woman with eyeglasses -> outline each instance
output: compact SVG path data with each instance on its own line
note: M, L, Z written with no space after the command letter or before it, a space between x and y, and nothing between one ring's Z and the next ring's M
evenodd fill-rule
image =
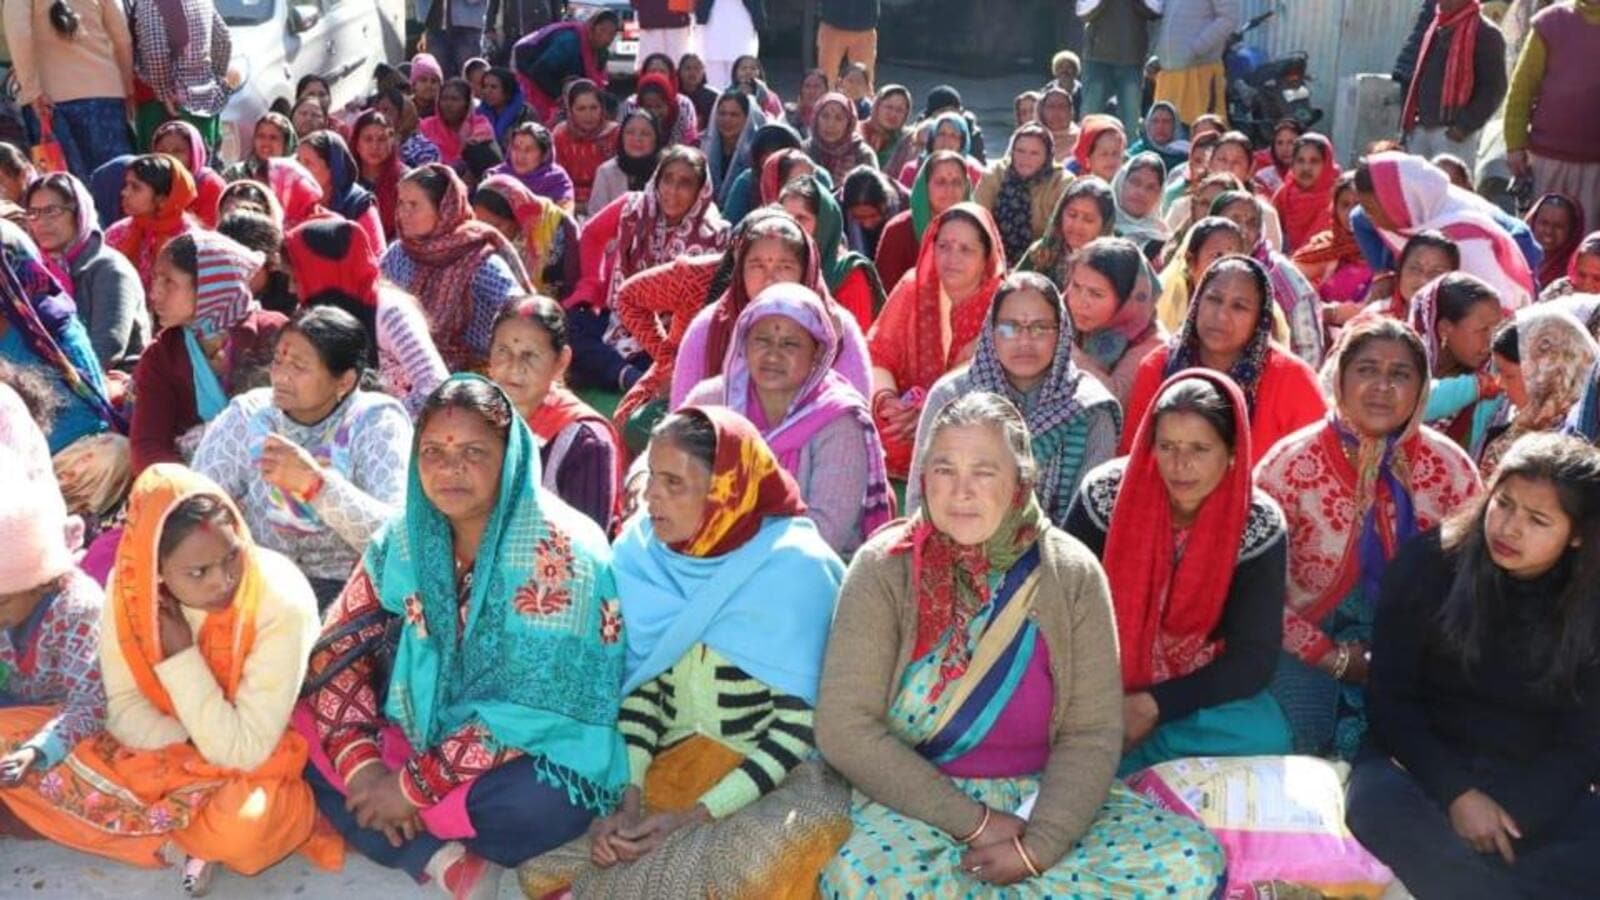
M1060 292L1049 279L1039 273L1015 273L1006 278L996 292L972 364L943 377L931 389L920 418L906 496L907 513L917 512L923 501L923 471L933 422L952 401L979 390L1006 397L1021 411L1027 423L1039 471L1032 486L1046 515L1055 523L1063 523L1083 474L1114 456L1122 418L1119 405L1108 389L1073 362L1076 332Z

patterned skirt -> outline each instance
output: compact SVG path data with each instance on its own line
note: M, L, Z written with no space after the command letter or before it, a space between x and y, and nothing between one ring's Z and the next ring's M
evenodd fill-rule
M1226 868L1221 848L1198 822L1159 809L1118 780L1113 782L1108 796L1086 834L1044 875L1002 888L977 880L960 869L959 861L966 848L943 831L856 794L853 812L854 833L823 873L820 886L824 898L902 898L909 897L970 898L1061 898L1065 900L1113 898L1209 898L1219 889ZM1012 778L952 780L957 787L976 800L1001 811L1015 809L1040 787L1038 776Z

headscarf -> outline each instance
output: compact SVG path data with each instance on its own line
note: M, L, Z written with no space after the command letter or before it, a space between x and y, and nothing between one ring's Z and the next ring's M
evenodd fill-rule
M1600 256L1600 230L1590 233L1581 240L1571 254L1569 258L1565 275L1571 282L1575 282L1577 278L1579 258L1586 255Z
M1094 148L1100 137L1111 132L1124 134L1122 122L1115 117L1103 114L1091 114L1084 117L1080 125L1079 135L1073 150L1073 160L1076 166L1076 173L1080 175L1091 175L1090 158Z
M1339 215L1336 208L1338 189L1329 191L1328 206L1328 228L1314 234L1292 254L1292 261L1305 266L1313 267L1333 262L1341 263L1364 263L1365 259L1350 227L1347 218Z
M542 154L540 164L529 172L519 173L513 167L509 159L491 168L486 175L504 175L515 179L536 195L548 198L558 204L571 204L575 197L575 189L570 173L557 161L553 137L541 146ZM613 123L605 122L594 134L603 132ZM577 133L569 120L566 125L570 133ZM511 140L516 140L514 133Z
M995 331L998 307L991 304L968 374L970 389L990 392L1006 398L1023 413L1033 445L1035 458L1040 464L1033 488L1048 514L1058 513L1053 507L1060 491L1062 478L1063 448L1071 424L1078 420L1086 411L1080 395L1084 374L1071 359L1076 335L1067 309L1058 291L1054 296L1057 318L1059 326L1051 363L1042 382L1031 392L1035 396L1031 403L1013 386L1000 361Z
M403 285L419 302L430 321L441 355L453 371L470 370L479 362L464 338L475 303L471 289L478 270L492 255L504 259L522 290L532 288L517 251L496 228L472 219L466 186L451 168L437 163L422 167L445 179L448 186L438 208L438 221L433 231L421 238L401 235L399 245L414 264L411 284Z
M359 166L344 139L335 131L330 130L323 132L327 144L321 147L317 141L308 142L308 146L315 151L329 170L331 184L325 204L329 210L351 221L357 220L373 207L376 201L375 195L359 184Z
M663 151L663 129L653 114L646 110L640 109L627 114L620 123L623 130L632 119L640 118L648 123L654 136L654 145L650 154L642 157L631 156L627 153L624 141L619 141L616 159L619 168L626 177L629 191L642 190L654 174Z
M656 122L652 114L652 124L656 126L658 135L658 145L688 143L688 137L698 130L692 117L685 117L675 79L665 74L657 72L642 76L637 83L635 94L640 98L647 89L660 92L665 101L668 112L664 121ZM625 116L621 122L625 125L629 116Z
M969 642L963 639L974 616L991 600L990 583L993 575L1007 573L1033 546L1049 525L1031 485L1021 482L1008 509L994 533L982 544L964 545L937 528L925 504L911 517L902 538L890 548L891 555L910 554L912 587L916 605L916 637L911 658L919 659L941 647L938 682L929 693L933 701L965 674L971 661Z
M128 217L120 221L127 223L121 241L114 246L137 266L147 246L152 253L169 239L188 229L188 211L198 195L194 180L182 162L174 159L171 189L153 215Z
M1486 200L1452 185L1446 173L1423 158L1395 151L1368 156L1368 169L1373 181L1375 197L1387 218L1399 227L1395 232L1377 229L1391 252L1399 255L1407 239L1423 230L1437 230L1456 243L1461 255L1461 271L1477 276L1493 287L1507 313L1532 303L1535 284L1528 263L1516 243L1493 217L1494 208Z
M986 209L972 202L961 202L940 215L922 238L915 274L916 303L911 333L903 336L908 348L907 359L912 370L903 387L918 385L928 387L949 370L951 357L977 340L987 319L989 303L1007 271L1003 247L997 227ZM945 223L956 217L976 222L991 246L982 280L973 294L950 309L948 313L950 340L948 350L943 343L942 284L937 271L935 247L939 232Z
M1589 374L1600 357L1600 348L1583 323L1566 310L1541 304L1518 311L1516 318L1520 368L1529 405L1516 410L1508 428L1484 447L1479 470L1487 476L1494 472L1505 452L1521 435L1559 429L1583 398Z
M1451 30L1440 94L1440 120L1446 124L1454 123L1456 116L1471 100L1476 81L1474 60L1482 9L1478 0L1467 0L1458 10L1448 14L1436 5L1434 15L1423 36L1416 58L1420 63L1428 59L1434 44L1443 30ZM1406 92L1401 119L1401 131L1410 131L1420 120L1420 77L1413 77Z
M892 164L902 155L900 151L913 130L909 122L912 109L912 95L904 85L892 84L884 86L878 90L872 105L872 112L868 119L860 124L860 134L876 154L879 168L887 172L900 167ZM903 96L907 105L907 119L898 129L888 130L878 122L880 106L886 98L893 95Z
M956 129L961 135L962 143L959 153L964 158L971 157L972 137L970 122L959 111L942 112L928 124L921 156L924 161L932 153L939 130L947 124Z
M159 126L152 136L152 145L163 137L173 134L179 134L188 146L187 156L179 158L192 177L196 188L196 195L189 210L208 227L214 227L216 223L216 203L225 184L222 178L207 165L208 157L207 145L196 127L184 119L173 119Z
M30 189L47 188L64 196L74 209L76 231L73 237L59 252L43 251L43 263L57 281L71 293L75 287L70 270L93 236L102 233L94 200L86 186L75 176L67 172L47 173L34 182Z
M1148 151L1156 153L1169 170L1187 161L1189 146L1182 118L1175 104L1167 100L1159 100L1154 102L1144 116L1140 139L1137 143L1139 151ZM1173 137L1165 143L1155 141L1149 132L1149 122L1157 109L1166 109L1171 115L1174 122Z
M1004 242L1008 263L1015 263L1036 238L1033 229L1033 193L1052 179L1060 176L1061 169L1054 156L1054 139L1049 130L1040 125L1031 123L1018 128L1012 135L1009 148L1014 148L1020 138L1033 138L1042 142L1045 149L1045 162L1034 174L1025 178L1018 174L1010 152L1002 162L1003 174L995 206L995 218Z
M410 76L410 83L414 87L419 79L424 76L431 76L442 83L444 79L443 70L436 57L430 53L418 53L411 59Z
M295 159L284 158L266 161L267 183L272 194L278 202L282 217L281 225L286 229L291 229L311 219L328 215L328 211L322 205L322 188L313 174Z
M553 201L530 191L517 179L504 175L491 175L479 185L478 190L493 192L505 199L518 223L521 240L522 259L535 292L544 294L547 286L544 280L544 274L563 232L563 225L570 220L570 215ZM567 252L576 252L576 247L569 247Z
M325 217L306 222L286 233L283 249L285 260L294 273L302 305L315 303L321 295L337 292L359 302L369 311L364 323L371 333L378 301L377 284L380 277L379 252L364 229L345 219Z
M1333 199L1336 183L1340 173L1331 141L1320 133L1308 132L1301 139L1315 143L1321 148L1324 159L1322 170L1310 188L1302 188L1292 176L1285 178L1283 184L1272 197L1272 203L1278 214L1283 231L1286 250L1292 251L1304 245L1315 235L1331 227L1333 216Z
M1200 366L1200 340L1197 329L1200 298L1209 282L1222 270L1219 264L1225 260L1232 266L1244 266L1254 281L1262 299L1255 329L1242 350L1238 359L1226 374L1243 396L1247 417L1253 415L1260 381L1266 369L1271 349L1273 325L1272 306L1274 299L1270 277L1264 265L1251 257L1235 255L1218 258L1201 277L1193 292L1184 324L1170 342L1167 362L1163 373L1168 379L1182 371ZM1237 458L1248 460L1253 458L1244 453Z
M522 93L520 85L514 77L509 85L510 93L503 108L497 111L485 104L480 103L479 108L490 121L496 142L504 147L512 127L527 119L529 107Z
M15 330L35 357L46 366L111 429L124 431L124 422L110 404L102 371L97 359L83 351L84 342L69 341L66 334L76 320L76 308L72 300L34 252L33 246L19 229L7 223L0 225L0 262L0 312L9 328Z
M1585 211L1578 200L1568 195L1559 193L1547 193L1540 197L1529 210L1524 219L1531 230L1540 211L1548 204L1565 205L1572 220L1567 242L1556 248L1545 252L1538 274L1538 285L1546 287L1573 271L1578 249L1583 241L1586 226Z
M859 271L865 275L873 295L872 312L877 313L886 298L886 291L871 260L859 253L846 249L843 237L843 212L833 194L815 173L810 176L815 183L819 200L814 238L822 274L830 292L837 291L852 273Z
M930 223L934 217L928 194L928 181L933 167L938 163L960 162L965 175L965 164L963 159L959 158L953 160L948 156L930 155L922 162L912 188L909 202L914 235L920 243L923 239ZM963 201L971 201L973 194L970 179L964 178ZM1004 249L1002 244L999 251L1004 255Z
M864 453L868 468L868 485L862 504L861 539L865 539L893 516L893 494L888 481L884 450L867 405L858 390L833 369L841 348L841 340L832 312L818 294L801 284L781 283L768 286L739 315L723 366L722 403L755 424L785 470L791 474L798 470L802 452L822 429L840 416L850 415L860 425L865 437ZM767 422L750 374L746 343L749 332L760 319L780 315L802 326L818 344L813 366L781 421Z
M1077 143L1081 138L1082 132L1080 124L1070 117L1064 130L1051 130L1044 118L1044 110L1049 97L1059 96L1065 99L1068 105L1076 112L1076 106L1069 91L1062 87L1052 84L1041 93L1035 107L1034 122L1051 131L1055 141L1056 160L1063 161L1076 151Z
M404 514L379 530L364 554L361 569L386 612L403 617L384 714L402 728L412 747L433 747L468 725L485 731L493 747L520 750L539 760L540 778L563 792L570 803L598 814L614 807L627 780L627 755L613 723L620 706L624 650L607 549L599 528L540 486L540 457L531 432L519 415L511 417L495 503L477 549L464 599L458 591L452 526L423 490L418 452L412 452ZM487 381L475 375L456 374L451 382ZM491 387L509 410L516 408L498 387Z
M797 487L753 427L739 415L723 407L689 407L682 411L707 417L717 434L711 494L698 534L685 545L662 543L646 515L636 515L626 526L615 547L615 569L627 627L628 666L622 692L627 695L673 666L699 642L775 690L814 704L819 686L823 653L844 568L804 514Z
M727 245L729 229L713 202L713 188L709 173L704 179L695 201L677 224L669 224L660 207L657 182L660 176L660 167L641 191L625 194L615 236L607 245L601 265L602 281L607 285L602 297L615 297L624 279L646 269L687 255L720 251Z
M112 158L95 169L89 179L89 188L99 214L100 228L107 229L122 217L120 194L125 182L124 178L126 170L137 157L131 154L124 154Z
M1138 691L1194 672L1214 659L1221 643L1212 639L1226 605L1253 496L1251 435L1247 406L1240 388L1224 375L1207 369L1182 369L1168 376L1155 394L1158 399L1170 386L1189 377L1207 381L1229 399L1235 421L1234 461L1216 488L1205 498L1186 532L1181 552L1176 547L1169 492L1158 468L1154 443L1158 404L1152 403L1137 427L1110 519L1102 557L1113 601L1125 691Z
M844 94L835 91L824 95L814 106L814 116L830 105L837 107L845 114L848 125L844 137L834 141L824 140L814 123L805 150L819 167L827 170L835 182L841 182L848 171L865 160L875 160L876 156L859 133L854 105Z
M1116 293L1117 307L1111 319L1097 331L1077 335L1075 342L1108 371L1113 370L1128 350L1156 332L1159 327L1156 321L1156 300L1159 290L1159 283L1147 259L1138 246L1124 239L1096 239L1122 247L1135 257L1138 267L1137 273L1126 291L1113 278L1107 277Z
M298 145L298 137L294 128L288 117L281 113L268 111L258 118L251 132L250 144L244 156L239 162L227 167L223 171L224 180L230 182L248 179L260 180L265 178L265 163L270 159L292 157ZM285 152L284 157L274 157L262 158L256 155L254 145L254 134L263 125L268 125L279 130L283 137Z
M235 699L257 636L257 617L263 596L272 589L262 576L258 551L245 520L229 495L205 476L181 465L162 463L146 468L131 486L124 534L117 546L113 574L109 582L107 617L113 622L121 654L141 695L166 716L175 716L176 708L156 669L166 657L160 638L160 608L165 590L161 585L159 547L168 517L183 502L198 495L213 498L227 509L239 547L241 575L230 603L221 610L206 613L193 644L227 700Z
M719 206L726 204L728 193L740 174L751 166L752 144L758 129L767 123L764 114L748 94L736 89L728 89L717 99L717 106L729 99L735 100L745 109L747 116L743 131L732 148L725 147L723 139L715 123L715 112L702 139L702 149L708 161L708 182L714 198Z
M766 155L762 165L756 197L751 205L752 210L762 206L778 202L781 190L786 184L780 173L786 164L794 160L812 162L809 156L798 148L784 147Z
M1427 355L1430 372L1438 372L1440 367L1440 354L1443 347L1438 326L1438 315L1439 309L1438 292L1445 278L1452 273L1446 273L1429 282L1415 292L1411 299L1406 321L1422 338Z
M264 263L263 255L217 233L197 230L191 236L196 246L197 272L195 277L196 295L194 317L185 327L202 340L216 339L260 308L248 283Z
M739 318L752 299L747 292L742 274L748 253L756 242L751 236L761 222L770 217L790 218L787 213L774 206L754 210L740 226L712 283L710 303L713 309L706 333L706 378L720 373L725 359L733 347L733 334ZM820 252L811 237L801 230L805 243L804 259L799 283L810 289L832 305L831 298L821 274Z
M399 157L400 140L396 132L390 143L390 153L379 165L379 169L374 179L361 178L360 184L371 191L377 202L385 235L396 234L396 212L398 201L398 183L408 170ZM352 140L358 143L363 130L376 122L382 114L375 110L366 110L356 118L351 129ZM393 123L384 122L393 132Z
M1132 173L1140 169L1151 169L1158 173L1159 183L1165 184L1166 170L1161 157L1153 151L1146 151L1133 156L1121 166L1111 182L1111 189L1116 211L1114 231L1117 235L1136 242L1142 246L1150 242L1164 242L1171 239L1172 234L1161 214L1159 199L1144 216L1136 217L1127 211L1123 204L1123 189Z

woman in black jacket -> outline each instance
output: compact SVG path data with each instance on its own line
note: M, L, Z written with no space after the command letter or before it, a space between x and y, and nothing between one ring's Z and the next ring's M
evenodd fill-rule
M1600 770L1600 450L1574 439L1543 434L1524 437L1507 452L1486 496L1464 515L1410 542L1387 571L1376 619L1368 691L1370 714L1369 746L1351 774L1347 816L1350 829L1420 898L1590 897L1600 879L1600 798L1590 790Z

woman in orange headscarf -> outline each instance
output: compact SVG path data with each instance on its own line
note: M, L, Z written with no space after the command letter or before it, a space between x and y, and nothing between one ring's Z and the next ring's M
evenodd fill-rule
M127 167L120 196L123 217L111 225L106 231L106 243L123 253L133 264L139 275L142 288L148 295L157 254L170 238L200 227L199 221L188 212L199 194L193 178L182 162L171 156L152 154L134 159Z
M219 863L246 875L261 871L299 848L323 867L337 867L342 847L330 831L312 835L317 809L301 775L308 758L307 744L287 726L318 628L315 599L303 575L286 558L255 545L236 507L213 482L181 466L162 464L149 468L132 486L126 530L117 553L101 627L101 668L108 701L106 731L81 742L65 762L47 772L31 774L4 798L12 813L33 830L63 845L142 867L161 867L169 842L185 852L184 887L190 893L204 892Z

